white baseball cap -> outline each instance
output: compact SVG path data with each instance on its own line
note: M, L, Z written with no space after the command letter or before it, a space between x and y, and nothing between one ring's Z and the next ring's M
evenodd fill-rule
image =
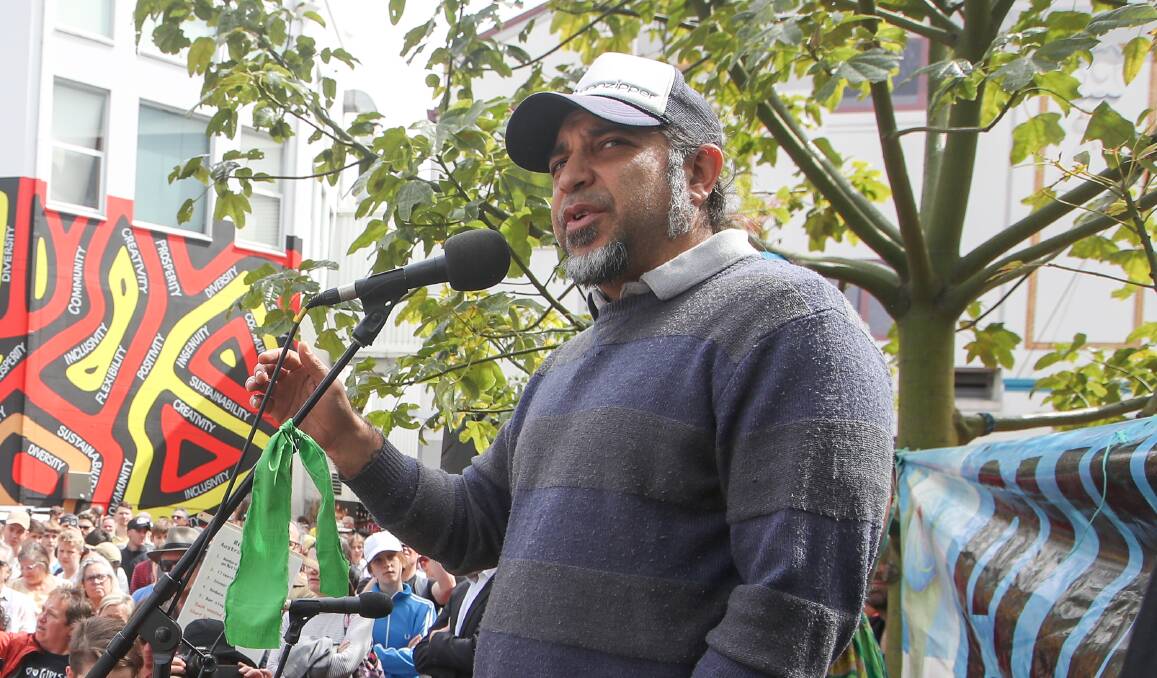
M383 530L370 535L366 540L364 547L364 556L367 563L371 562L377 555L383 552L400 552L403 547L402 542L390 532Z
M543 92L533 94L520 103L511 116L506 131L506 146L511 159L522 168L537 172L547 172L549 158L562 122L571 111L583 109L598 117L621 125L653 127L669 126L691 131L704 142L722 146L722 128L717 116L702 96L687 85L680 70L670 64L623 53L604 53L593 62L571 93Z

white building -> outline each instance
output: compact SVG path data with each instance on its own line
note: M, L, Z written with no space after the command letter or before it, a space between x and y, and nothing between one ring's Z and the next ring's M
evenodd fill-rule
M353 199L314 180L256 184L246 228L213 221L214 195L193 179L168 183L171 168L198 154L217 161L229 149L261 147L266 157L251 166L277 176L310 175L313 153L302 134L281 145L245 126L236 139L206 138L207 112L197 109L201 81L188 76L184 58L161 53L152 43L148 25L139 47L134 37L133 2L126 0L15 0L6 4L0 47L8 67L1 79L6 94L0 117L0 225L4 270L0 287L0 435L6 463L0 477L0 503L129 502L166 515L166 507L207 508L218 504L252 418L242 384L257 351L276 341L252 332L260 318L230 310L245 288L243 272L269 261L292 264L304 258L341 258L343 230L336 226L349 220ZM337 45L352 37L340 24L360 30L367 61L396 46L370 33L362 15L329 16L328 28L295 26L294 30L319 31ZM400 449L437 465L440 441L421 447L415 436L397 435ZM347 114L372 104L373 95L354 89L338 94ZM322 284L332 284L364 275L369 265L354 261ZM412 340L388 329L380 353L405 350ZM177 223L177 210L188 197L197 200L188 223ZM346 84L373 89L370 75L358 75ZM343 9L369 12L370 3L349 3ZM380 7L376 28L386 30L385 9Z

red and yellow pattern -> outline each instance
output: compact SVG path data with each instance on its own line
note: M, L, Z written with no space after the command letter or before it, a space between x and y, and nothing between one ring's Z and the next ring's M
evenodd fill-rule
M257 353L276 340L257 333L262 317L237 309L245 273L267 262L296 266L300 247L294 246L281 258L236 247L232 224L219 221L210 240L133 227L131 201L109 197L105 222L44 209L45 184L35 179L0 179L0 504L62 504L66 473L88 473L87 500L105 505L126 501L144 508L179 505L196 511L217 506L252 420L243 383ZM262 447L276 427L265 421L254 442Z

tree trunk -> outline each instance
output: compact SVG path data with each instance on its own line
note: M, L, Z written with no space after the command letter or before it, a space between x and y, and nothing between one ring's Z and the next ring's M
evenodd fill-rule
M897 323L900 340L899 373L899 412L897 449L924 449L957 445L954 423L954 396L955 328L957 318L947 316L930 304L916 302ZM889 622L886 627L885 651L888 674L894 678L901 677L902 656L901 595L899 581L889 587L888 600ZM902 533L894 546L901 555L897 560L902 581Z

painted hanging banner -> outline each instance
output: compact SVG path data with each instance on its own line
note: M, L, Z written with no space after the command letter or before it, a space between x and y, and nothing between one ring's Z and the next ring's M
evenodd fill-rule
M1157 551L1157 417L1094 428L971 446L899 454L900 483L899 504L903 544L903 610L905 675L945 676L1114 676L1120 671Z
M0 504L58 504L66 502L66 480L87 473L88 483L80 492L86 501L110 506L125 501L144 508L181 506L193 511L216 507L252 420L243 383L258 352L276 341L257 333L262 317L238 310L235 304L245 291L244 273L268 262L296 266L300 248L295 245L283 255L263 254L236 246L233 225L218 221L210 239L133 227L131 202L109 196L104 221L44 209L45 183L27 178L0 179L0 241L4 245L0 273ZM266 421L254 442L260 449L277 426Z

